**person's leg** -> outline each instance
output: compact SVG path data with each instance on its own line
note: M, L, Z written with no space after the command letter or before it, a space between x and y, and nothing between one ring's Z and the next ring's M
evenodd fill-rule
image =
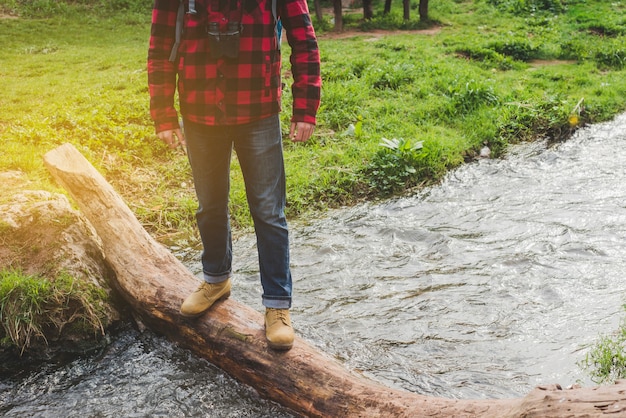
M286 199L284 163L283 159L282 140L278 115L249 124L239 126L235 138L235 147L244 177L248 201L256 232L261 281L263 289L263 305L268 308L290 309L292 296L292 280L289 263L289 243L287 223L284 211Z
M203 246L202 261L204 277L207 282L214 283L221 282L230 276L232 265L232 242L228 208L228 199L230 183L230 163L232 151L232 141L228 136L227 130L218 127L195 124L186 121L184 125L188 156L192 170L194 184L198 201L198 208L196 214L197 223Z
M235 142L235 146L245 180L248 201L256 232L261 281L263 289L263 304L266 308L265 319L266 337L271 348L279 350L287 350L291 348L295 337L289 314L292 298L292 280L289 263L289 239L286 218L284 213L286 198L284 165L282 149L282 140L278 115L251 124L240 127Z
M196 124L185 121L185 134L188 155L192 171L195 189L198 200L198 208L196 214L197 224L203 245L202 260L204 283L184 301L181 307L181 315L193 317L203 314L215 301L230 296L230 276L232 268L232 242L228 208L230 169L230 162L232 151L232 141L227 131L221 128Z

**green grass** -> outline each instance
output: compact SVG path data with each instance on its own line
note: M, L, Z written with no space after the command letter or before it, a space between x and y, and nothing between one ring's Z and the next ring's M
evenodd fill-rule
M593 346L591 346L584 359L578 365L587 372L590 377L595 383L602 384L612 384L617 380L626 378L626 320L622 320L622 323L617 331L610 335L601 335Z
M21 354L37 340L47 342L52 339L57 339L65 332L74 330L84 337L90 335L103 336L106 317L104 313L107 296L104 291L75 280L67 274L62 274L53 280L24 274L20 271L3 269L0 273L0 345L17 347Z
M624 2L584 1L487 0L465 1L444 0L430 3L430 22L419 22L414 3L411 22L402 22L400 2L395 2L390 16L382 16L382 3L376 3L374 20L364 22L358 14L345 15L345 23L351 35L338 38L323 30L330 27L327 20L317 23L322 60L323 92L315 137L305 145L284 141L288 180L288 217L294 218L333 207L407 192L440 179L449 170L473 159L484 143L490 146L493 156L502 156L509 144L545 136L562 141L581 125L606 120L626 109L625 29ZM0 19L0 133L4 141L0 153L0 170L21 170L36 188L58 191L43 167L41 155L64 142L73 143L116 188L149 231L165 243L181 239L196 238L194 213L196 204L186 156L168 151L156 138L149 118L146 64L150 14L148 2L133 0L84 0L71 2L0 0L0 10L21 17ZM233 160L231 210L235 230L251 225L242 177ZM393 150L379 146L383 138L423 143L419 154L398 159ZM403 31L381 36L365 32L373 28L400 29L430 28L428 32ZM284 96L283 129L287 130L291 100L288 89ZM285 69L289 69L287 44L284 50ZM358 132L349 133L350 125L359 126ZM574 112L579 124L569 124Z

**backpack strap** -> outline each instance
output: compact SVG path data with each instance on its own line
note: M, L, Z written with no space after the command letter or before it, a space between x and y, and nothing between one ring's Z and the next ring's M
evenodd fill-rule
M176 21L175 38L175 42L170 53L169 61L173 63L177 61L178 50L182 37L183 28L184 20L184 1L180 0L177 15ZM193 1L194 13L195 11L195 0L190 0L190 13L191 11L191 4Z
M281 47L282 35L282 23L279 16L278 17L277 8L277 0L272 0L272 13L274 20L275 29L275 33L277 41L277 48L280 52Z
M192 14L197 14L197 12L195 8L195 0L189 0L189 13ZM182 0L181 1L182 3Z
M176 62L179 48L182 37L185 9L183 0L180 0L176 19L175 38L175 42L171 50L169 58L169 62ZM281 22L277 12L277 0L273 0L271 5L274 22L275 33L277 41L277 49L281 50L282 30L282 22ZM189 14L196 14L197 12L195 8L195 0L189 0Z

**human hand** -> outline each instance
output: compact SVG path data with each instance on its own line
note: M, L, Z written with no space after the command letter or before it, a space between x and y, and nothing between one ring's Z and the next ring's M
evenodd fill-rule
M180 146L184 149L186 144L184 136L182 133L181 129L175 129L171 130L167 130L157 133L158 138L164 142L170 149L174 149Z
M302 122L292 122L290 129L289 138L294 142L306 142L312 135L315 129L315 125L310 123Z

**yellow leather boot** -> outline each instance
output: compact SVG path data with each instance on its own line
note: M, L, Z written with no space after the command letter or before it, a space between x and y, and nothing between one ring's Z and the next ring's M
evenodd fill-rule
M277 350L288 350L292 348L295 336L291 323L289 311L288 309L282 309L266 308L265 321L266 336L270 348Z
M231 288L231 281L230 278L220 283L213 283L203 282L192 294L188 296L182 304L180 310L181 315L187 317L195 317L199 316L209 309L216 301L228 298L230 296Z

